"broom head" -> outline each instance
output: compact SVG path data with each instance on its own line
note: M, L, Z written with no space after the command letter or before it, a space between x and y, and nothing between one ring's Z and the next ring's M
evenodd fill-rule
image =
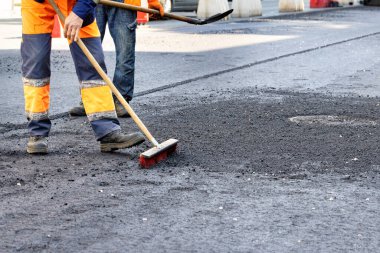
M139 161L141 166L146 169L156 164L165 159L176 151L178 140L174 139L170 139L160 144L158 147L154 147L148 150L141 154L140 155Z

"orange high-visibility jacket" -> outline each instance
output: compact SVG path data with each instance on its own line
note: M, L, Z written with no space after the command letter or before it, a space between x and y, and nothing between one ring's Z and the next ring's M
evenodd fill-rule
M124 0L124 3L133 5L137 6L141 6L141 0ZM148 4L149 2L153 2L158 1L159 3L159 0L148 0Z
M124 3L133 5L137 6L141 6L141 0L124 0Z

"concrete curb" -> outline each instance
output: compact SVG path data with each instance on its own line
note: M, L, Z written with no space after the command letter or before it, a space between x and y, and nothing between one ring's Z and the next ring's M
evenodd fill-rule
M1 18L0 21L0 23L14 23L18 22L16 23L21 23L22 19L20 18Z
M254 22L260 20L268 20L279 19L277 20L286 19L297 18L305 16L313 15L323 13L340 11L344 10L357 9L367 9L368 7L359 5L361 6L334 7L328 8L315 9L311 9L307 11L299 12L280 13L277 15L266 16L262 16L247 18L231 18L230 20L226 21L225 22L225 23L234 22L240 23L249 22Z
M316 9L311 9L310 11L304 12L297 12L285 13L281 13L278 15L266 16L262 16L257 19L286 19L290 18L299 17L317 14L322 13L338 11L345 10L356 9L367 8L364 6L348 6L346 7L335 7Z
M265 16L261 16L246 18L231 18L228 20L223 21L223 20L216 22L219 24L240 23L254 22L258 22L262 21L269 20L293 19L301 17L305 17L313 15L331 12L335 12L339 11L355 9L367 9L371 7L369 7L360 5L358 6L335 7L334 7L315 9L308 9L305 11L301 12L297 12L279 13L275 15ZM160 26L159 22L155 22L157 23L151 23L144 26L142 27L156 27ZM179 27L182 25L177 25L179 26L175 26L175 27ZM194 18L196 18L195 15Z

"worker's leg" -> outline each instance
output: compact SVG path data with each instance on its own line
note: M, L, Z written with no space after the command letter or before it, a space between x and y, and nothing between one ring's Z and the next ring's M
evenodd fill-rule
M114 83L116 87L119 91L125 98L128 102L132 99L134 82L134 52L135 36L133 33L133 44L132 55L129 57L126 56L126 50L122 48L130 47L129 44L132 44L127 40L120 43L115 43L116 47L116 67L114 79ZM123 15L118 13L129 12L125 10L118 11L114 13L117 8L108 7L100 4L96 7L96 22L98 26L100 33L101 39L103 40L105 34L107 23L109 18L114 19L112 15L116 14L122 17ZM118 117L129 117L129 114L116 98L114 98L115 102L116 112ZM69 111L70 115L75 116L85 116L85 112L82 101L81 101L79 105L74 107ZM127 67L123 68L120 59L125 58L127 62ZM120 25L120 29L124 29L128 30L127 25L120 22L119 27ZM117 16L116 19L120 19ZM127 31L123 32L127 34Z
M74 42L70 44L70 48L74 61L78 77L80 81L82 99L87 116L95 133L96 138L99 140L111 132L115 131L120 129L119 122L116 115L112 94L110 89L100 76L79 47L77 43ZM103 51L101 45L100 35L96 24L95 22L90 25L83 28L80 33L82 40L104 71L106 70Z
M98 4L96 8L96 20L101 36L101 41L103 41L105 34L108 18L107 13L107 9L108 7L101 4Z
M25 109L28 121L28 128L30 136L40 136L44 137L48 136L51 127L51 123L48 117L49 106L50 76L51 33L54 25L54 10L46 3L41 4L34 1L22 1L22 42L21 46L22 66L22 72L24 88L25 104Z
M135 71L135 52L137 19L137 13L134 11L125 10L117 8L107 8L108 25L110 32L115 44L116 54L116 66L113 81L116 87L128 102L133 98ZM123 0L119 0L117 1L123 2Z
M127 148L144 142L144 136L138 132L126 135L121 133L118 119L116 115L114 103L110 89L92 66L75 41L70 46L79 79L81 82L81 90L82 100L89 120L97 138L100 142L100 147L102 152L109 152L118 149ZM104 57L98 30L96 22L82 29L81 35L84 43L105 72Z

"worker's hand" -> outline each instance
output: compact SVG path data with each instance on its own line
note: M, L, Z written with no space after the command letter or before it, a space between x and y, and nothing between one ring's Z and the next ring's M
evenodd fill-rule
M73 12L71 12L67 17L65 20L64 30L64 34L65 38L67 38L72 41L77 41L79 37L79 33L83 23L83 20Z
M160 4L159 0L148 0L148 6L149 8L159 10L161 16L164 16L164 9L162 5Z

